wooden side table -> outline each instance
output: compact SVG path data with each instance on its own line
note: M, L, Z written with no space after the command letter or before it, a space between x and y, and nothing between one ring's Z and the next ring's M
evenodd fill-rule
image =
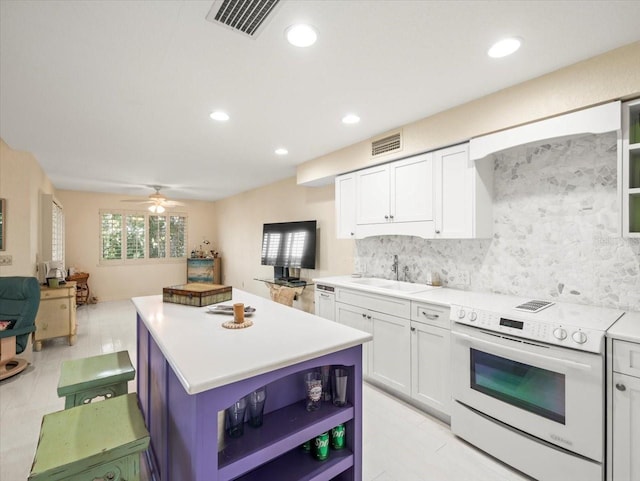
M76 341L76 283L72 281L68 281L67 283L56 288L53 287L41 286L41 299L35 323L36 325L36 330L34 334L34 343L33 347L34 351L40 351L42 347L42 341L45 340L58 337L67 337L69 345L73 346Z
M81 305L89 303L90 295L90 290L88 284L89 273L81 272L77 272L65 278L68 281L72 281L76 282L76 305Z

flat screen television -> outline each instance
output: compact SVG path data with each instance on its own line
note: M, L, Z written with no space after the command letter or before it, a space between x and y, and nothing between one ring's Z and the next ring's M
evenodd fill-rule
M290 269L315 269L316 259L316 220L311 221L305 221L264 224L263 229L261 260L262 265L274 266L274 275L276 279L296 280L299 276L289 275Z

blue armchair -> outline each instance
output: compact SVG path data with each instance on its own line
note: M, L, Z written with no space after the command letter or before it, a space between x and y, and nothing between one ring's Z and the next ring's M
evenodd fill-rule
M30 334L36 330L35 321L40 302L40 287L36 277L0 277L0 329L5 328L0 331L0 380L17 374L26 368L28 361L15 357L24 351L28 344Z

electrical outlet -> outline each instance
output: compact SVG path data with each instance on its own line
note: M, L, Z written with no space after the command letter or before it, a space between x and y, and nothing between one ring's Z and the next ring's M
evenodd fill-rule
M460 271L459 274L459 284L466 286L470 285L470 276L469 271Z
M8 266L12 265L12 255L0 255L0 266Z

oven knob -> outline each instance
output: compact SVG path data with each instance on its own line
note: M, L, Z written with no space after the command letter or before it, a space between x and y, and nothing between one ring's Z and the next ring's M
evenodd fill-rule
M472 311L469 316L470 321L475 321L477 318L477 313L473 311Z
M464 309L461 308L458 312L458 317L459 319L463 319L464 318L466 314L464 310Z
M584 344L587 340L587 336L584 332L580 331L575 331L572 335L572 337L575 342L579 344Z
M559 340L563 340L566 339L567 335L567 333L565 329L560 328L556 328L553 332L554 337Z

